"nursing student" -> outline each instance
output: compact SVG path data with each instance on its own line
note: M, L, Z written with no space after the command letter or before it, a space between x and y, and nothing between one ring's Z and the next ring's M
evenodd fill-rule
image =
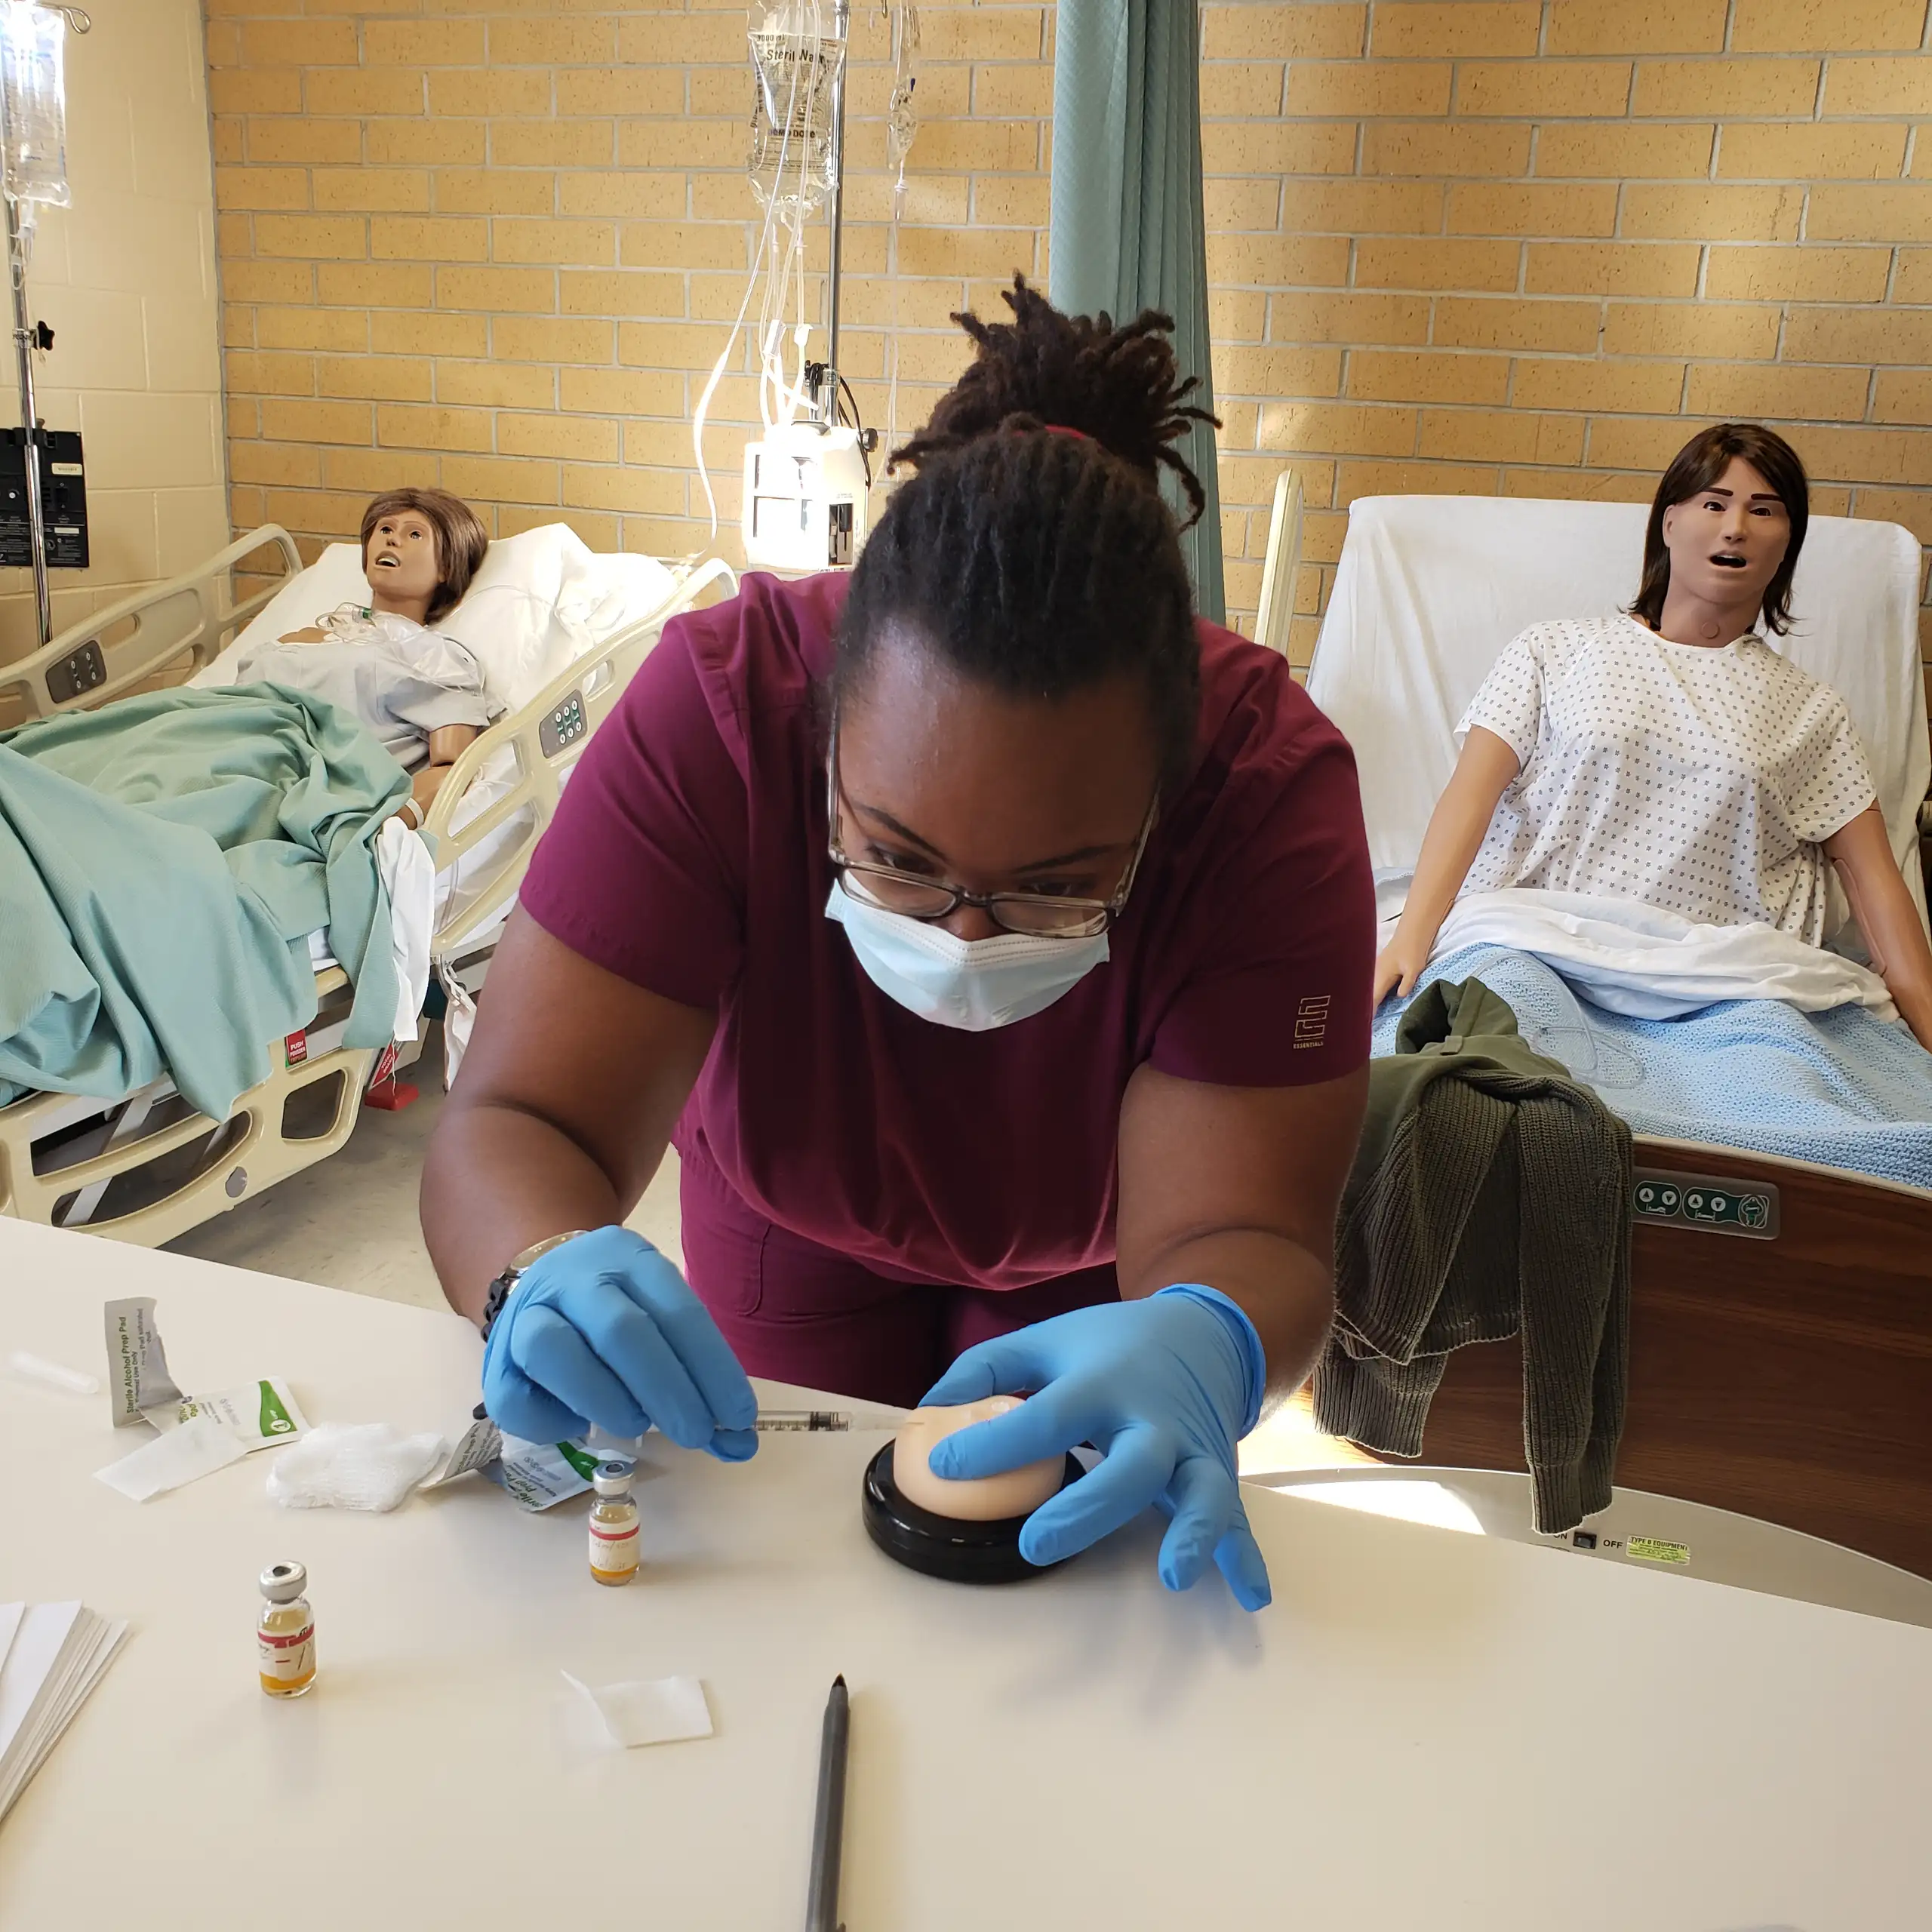
M1162 470L1201 513L1200 484L1171 446L1200 415L1177 376L1165 319L1066 317L1019 281L1008 324L962 317L976 358L897 460L910 469L851 573L786 583L752 575L733 601L674 620L583 758L531 866L425 1170L423 1229L450 1302L485 1327L484 1395L491 1416L525 1438L645 1429L732 1461L755 1450L749 1373L898 1404L1030 1393L1021 1407L946 1438L931 1459L942 1478L981 1477L1091 1443L1103 1460L1029 1518L1020 1547L1039 1564L1071 1555L1158 1503L1169 1518L1158 1568L1170 1589L1189 1588L1213 1561L1251 1610L1269 1593L1236 1485L1236 1443L1308 1374L1331 1321L1332 1229L1365 1102L1374 926L1371 878L1352 753L1274 654L1195 617ZM671 1143L679 1149L685 1277L623 1223Z

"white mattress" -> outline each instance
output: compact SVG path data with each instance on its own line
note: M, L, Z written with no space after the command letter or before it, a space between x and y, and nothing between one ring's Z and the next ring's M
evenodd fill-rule
M1503 646L1531 623L1596 616L1629 603L1638 588L1647 511L1644 506L1506 498L1415 496L1364 498L1356 501L1308 683L1311 696L1349 738L1358 758L1373 863L1380 876L1398 878L1413 869L1432 808L1454 767L1454 728ZM1889 522L1814 516L1794 580L1794 629L1774 646L1842 694L1868 749L1891 840L1921 918L1925 909L1915 820L1932 771L1918 627L1920 546L1909 531Z

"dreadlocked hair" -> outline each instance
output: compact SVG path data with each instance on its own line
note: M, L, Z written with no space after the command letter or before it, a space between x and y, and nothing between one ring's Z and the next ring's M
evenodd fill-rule
M1183 774L1193 749L1200 681L1192 592L1174 515L1158 491L1163 468L1174 473L1198 521L1206 505L1198 477L1171 445L1211 414L1186 402L1198 379L1178 377L1168 317L1151 310L1117 328L1108 315L1066 316L1018 278L1003 297L1014 321L990 324L968 312L952 318L977 343L974 361L890 465L915 472L896 492L860 554L841 620L833 688L840 698L855 690L880 635L895 624L910 631L951 669L1006 693L1051 700L1119 675L1137 675L1146 683L1164 783Z

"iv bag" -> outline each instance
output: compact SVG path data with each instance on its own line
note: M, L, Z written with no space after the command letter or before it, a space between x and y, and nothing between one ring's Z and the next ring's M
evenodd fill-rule
M64 145L64 15L27 0L0 0L0 149L5 149L0 184L7 198L17 202L42 202L63 207L70 205Z
M917 6L908 0L894 17L895 87L887 109L888 164L896 173L892 208L895 221L904 216L906 195L906 171L907 158L918 128L914 98L917 85L916 60L919 44L919 24Z
M748 35L755 84L747 169L760 205L794 218L820 208L835 183L836 166L831 97L845 57L845 42L835 23L830 0L758 0L750 8Z

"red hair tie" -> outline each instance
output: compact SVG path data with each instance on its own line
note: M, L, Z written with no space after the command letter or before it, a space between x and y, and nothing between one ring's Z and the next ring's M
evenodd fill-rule
M1042 426L1048 433L1070 437L1078 440L1090 441L1093 439L1086 432L1070 426L1051 423L1048 423Z

